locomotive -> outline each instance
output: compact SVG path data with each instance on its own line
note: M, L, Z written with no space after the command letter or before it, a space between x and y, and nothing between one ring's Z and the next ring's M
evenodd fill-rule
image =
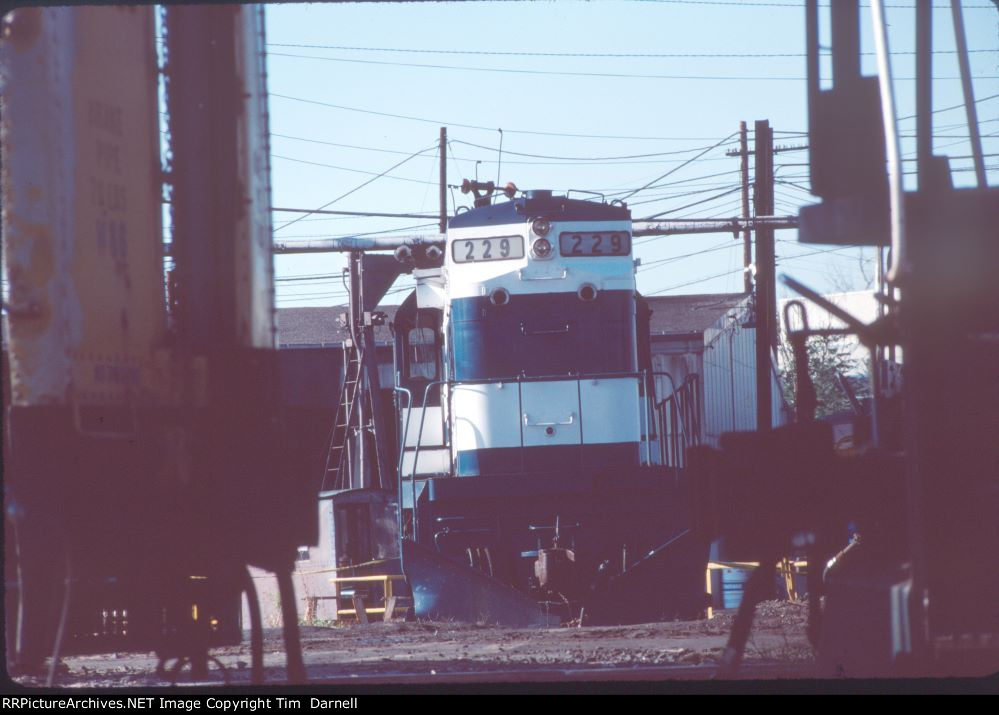
M394 364L398 394L399 494L403 563L418 615L482 620L497 609L508 612L516 588L527 612L547 618L634 621L695 614L702 606L707 545L697 538L691 519L691 494L684 470L669 464L661 444L662 429L648 339L650 311L636 289L630 211L625 204L571 198L536 189L504 202L484 202L449 219L440 267L413 268L416 287L394 314ZM508 605L495 608L494 596ZM408 246L396 257L410 257Z

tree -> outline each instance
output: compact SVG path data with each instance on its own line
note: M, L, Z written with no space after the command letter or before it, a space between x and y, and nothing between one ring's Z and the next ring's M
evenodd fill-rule
M816 418L820 418L844 411L852 411L852 404L845 389L840 381L840 377L845 380L861 404L871 396L867 365L853 355L854 344L852 338L838 335L825 337L817 336L808 338L806 343L809 371L815 389L817 401ZM796 404L796 372L793 351L787 338L783 336L779 345L782 385L785 398L789 404Z

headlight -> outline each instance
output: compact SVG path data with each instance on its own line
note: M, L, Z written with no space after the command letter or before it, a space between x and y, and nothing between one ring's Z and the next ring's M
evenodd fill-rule
M552 253L552 245L546 238L539 238L532 243L532 253L536 258L540 258L542 259L550 257Z
M532 229L535 234L540 237L544 237L551 231L551 224L549 220L544 218L537 218L532 224Z

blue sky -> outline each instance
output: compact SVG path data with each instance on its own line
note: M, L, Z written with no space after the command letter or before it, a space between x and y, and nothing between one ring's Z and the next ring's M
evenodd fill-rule
M739 158L726 156L740 120L770 119L778 145L801 146L807 142L803 2L716 2L666 0L647 2L599 2L276 4L266 7L274 207L313 209L351 192L328 207L337 210L436 214L439 126L449 127L448 183L471 177L513 182L521 189L587 190L620 196L671 171L664 187L637 192L627 199L636 218L666 211L670 217L729 217L739 215ZM726 233L644 239L636 242L636 254L646 264L637 276L642 293L736 292L741 290L741 243ZM858 250L798 245L793 230L777 232L779 269L827 292L848 285L863 288ZM277 256L279 307L340 304L344 299L337 256ZM297 214L275 212L276 239L288 240L379 232L427 233L436 231L436 220L309 216L283 228ZM999 94L999 14L988 0L966 0L964 13L977 99ZM935 74L934 102L937 109L961 103L949 2L935 0ZM809 200L805 149L777 155L777 214L792 213ZM890 41L896 77L913 78L914 17L912 0L889 0ZM938 152L958 156L970 155L963 110L935 114ZM977 105L986 155L999 153L999 99ZM896 84L899 115L914 114L913 81L900 79ZM869 11L863 8L863 50L872 51ZM427 150L361 189L361 184L421 150ZM469 199L454 190L448 208L470 204ZM974 180L970 171L956 173L958 184ZM873 56L864 57L864 70L873 74ZM969 159L954 159L955 168L970 168ZM684 163L715 144L701 159ZM999 180L999 171L991 170L990 184ZM502 128L502 165L497 166Z

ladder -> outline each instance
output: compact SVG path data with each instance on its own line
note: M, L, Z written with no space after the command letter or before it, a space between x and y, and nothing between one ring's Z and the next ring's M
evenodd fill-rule
M360 351L353 339L346 339L343 345L343 378L337 410L330 436L320 491L345 489L350 486L347 480L349 471L343 468L349 453L347 446L351 435L351 428L357 412L361 382L364 378L362 371L362 360Z

